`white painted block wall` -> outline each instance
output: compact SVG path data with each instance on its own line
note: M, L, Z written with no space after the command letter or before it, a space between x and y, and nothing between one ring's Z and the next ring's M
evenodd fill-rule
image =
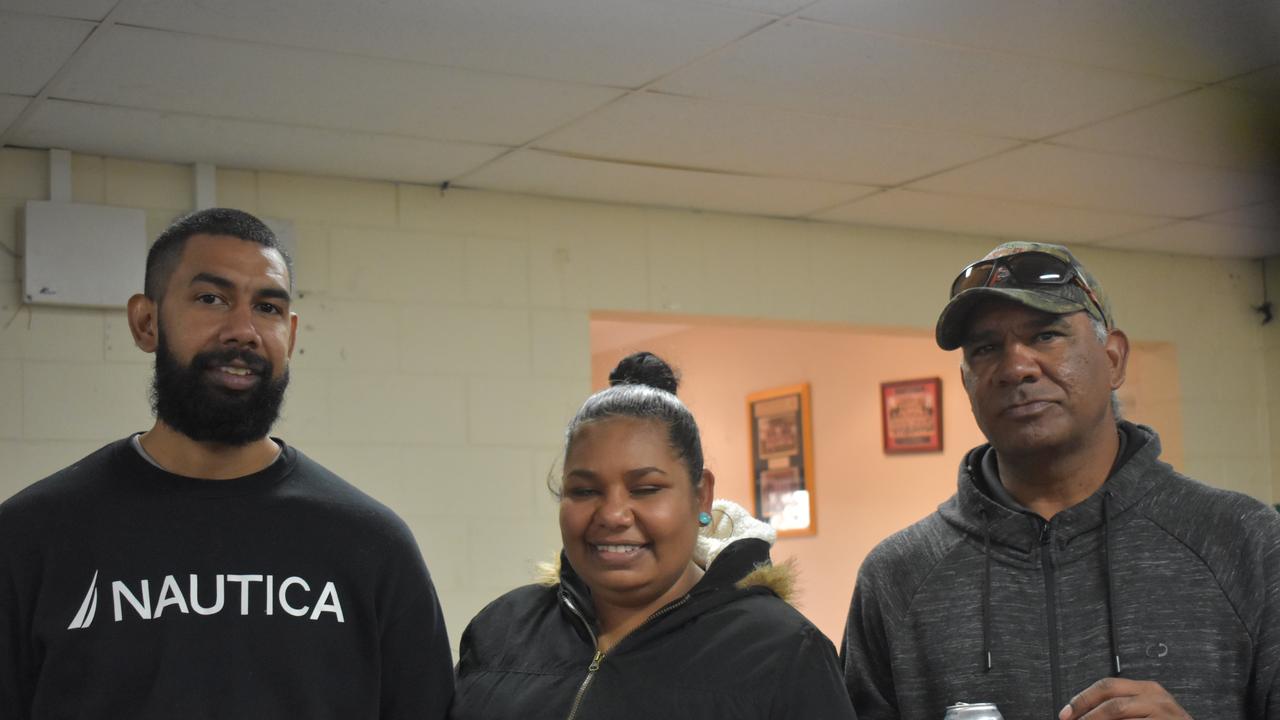
M590 388L588 313L597 309L931 328L953 274L999 241L992 239L575 202L386 183L219 169L218 203L296 223L299 335L281 436L398 510L416 532L441 593L454 643L468 619L497 594L530 579L534 562L550 557L558 547L557 513L544 485L560 446L562 427ZM1248 308L1262 296L1258 263L1077 249L1112 295L1119 321L1136 339L1174 342L1179 351L1187 470L1204 480L1270 500L1280 483L1280 346L1274 326L1264 332ZM47 158L42 151L3 149L0 160L0 499L115 438L151 424L146 397L152 358L134 349L121 312L20 306L18 220L24 201L47 199ZM144 208L152 238L194 201L189 167L77 155L73 157L73 200Z

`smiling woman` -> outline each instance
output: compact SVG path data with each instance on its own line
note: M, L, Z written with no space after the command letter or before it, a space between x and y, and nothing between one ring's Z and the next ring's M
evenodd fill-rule
M472 621L463 634L453 718L747 718L854 718L831 642L783 599L790 587L790 568L768 562L773 530L730 503L713 502L715 476L704 467L698 425L675 393L678 383L668 364L647 352L626 357L610 376L611 387L590 397L568 425L560 499L562 550L558 570L543 583L519 588L494 601Z

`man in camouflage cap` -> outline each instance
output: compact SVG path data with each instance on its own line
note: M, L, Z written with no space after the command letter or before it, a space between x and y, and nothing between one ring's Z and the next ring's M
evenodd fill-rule
M940 316L936 327L936 340L943 350L953 350L961 346L970 312L985 299L1008 299L1032 309L1055 315L1066 315L1083 310L1108 330L1115 330L1115 325L1110 306L1099 283L1075 258L1067 248L1059 245L1025 242L1010 242L999 246L979 261L968 266L953 283L952 297ZM1020 282L1012 275L1016 272L1028 278L1029 282Z
M1006 718L1280 718L1280 515L1248 496L1211 488L1179 474L1158 459L1161 445L1155 430L1120 420L1113 393L1123 383L1129 347L1100 284L1065 247L1020 242L1003 244L959 273L936 327L936 340L943 350L962 349L961 375L976 422L990 443L968 452L959 471L958 491L932 515L881 542L860 568L842 648L847 683L859 718L939 718L956 702L995 702Z

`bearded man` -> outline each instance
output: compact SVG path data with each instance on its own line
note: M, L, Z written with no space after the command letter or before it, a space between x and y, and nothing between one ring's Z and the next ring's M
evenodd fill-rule
M160 235L148 254L144 292L129 299L128 321L138 348L155 354L152 429L116 441L0 504L0 718L444 718L453 693L451 655L436 594L412 533L394 513L269 433L283 402L298 321L291 308L293 279L290 259L267 226L246 212L212 208L182 217Z

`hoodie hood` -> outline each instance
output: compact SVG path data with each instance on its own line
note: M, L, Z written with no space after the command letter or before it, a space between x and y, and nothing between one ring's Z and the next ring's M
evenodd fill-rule
M991 448L988 443L969 452L959 470L957 494L938 507L939 514L949 523L980 543L989 539L992 553L999 560L1016 564L1035 563L1043 520L1033 513L1009 508L995 499L987 484L999 479L986 477L982 470L982 459ZM1110 519L1114 522L1155 488L1166 467L1158 459L1161 449L1159 438L1151 428L1122 421L1117 426L1125 436L1125 446L1108 480L1086 500L1055 515L1052 522L1059 549L1069 552L1088 552L1093 543L1076 543L1078 539L1102 526L1104 499Z

